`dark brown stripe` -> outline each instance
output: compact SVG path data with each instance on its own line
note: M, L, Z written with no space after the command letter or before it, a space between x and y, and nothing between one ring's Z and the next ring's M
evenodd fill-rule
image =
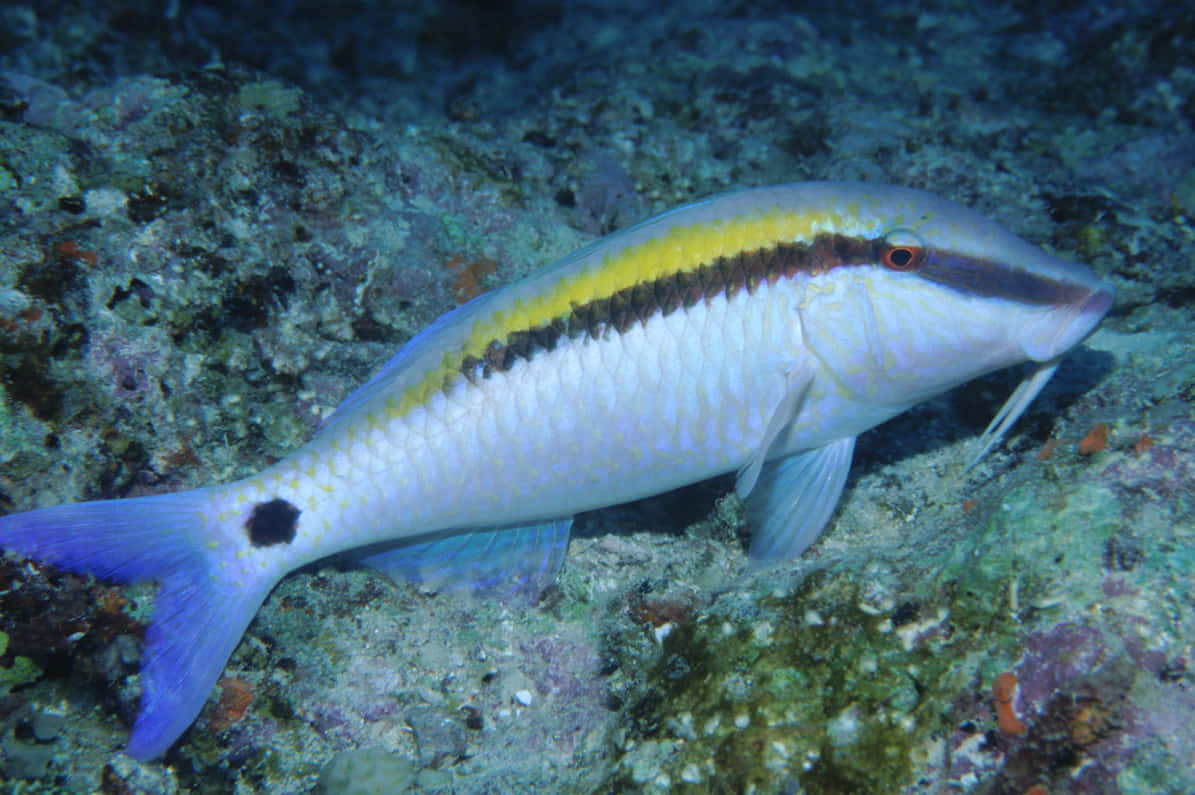
M918 272L921 277L966 293L983 297L998 297L1021 303L1040 306L1084 303L1092 289L1085 284L1060 281L991 260L973 259L946 252L930 252L925 264Z
M467 356L462 362L459 373L450 374L445 381L445 388L462 375L471 382L508 370L520 359L530 359L540 351L553 351L562 338L602 338L609 330L622 334L636 323L643 324L657 314L664 316L723 294L730 298L744 288L751 294L763 283L773 284L781 278L803 273L820 274L841 266L875 264L879 241L824 233L809 243L783 243L772 247L739 253L652 281L645 281L603 297L573 307L567 315L553 319L549 324L509 334L504 341L492 340L481 357Z

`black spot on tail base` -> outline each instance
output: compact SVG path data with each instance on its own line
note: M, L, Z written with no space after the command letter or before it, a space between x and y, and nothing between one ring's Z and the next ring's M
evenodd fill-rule
M245 524L251 544L255 547L264 547L282 543L290 544L295 538L298 518L301 512L292 504L281 498L275 499L255 505L251 515Z

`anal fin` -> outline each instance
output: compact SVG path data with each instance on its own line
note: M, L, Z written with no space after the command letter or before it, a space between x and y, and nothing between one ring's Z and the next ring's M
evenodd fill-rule
M402 544L362 558L360 562L380 571L393 579L411 581L428 591L457 590L484 590L500 596L536 596L554 580L562 564L569 538L572 521L571 517L531 525L470 531L428 541Z
M847 437L824 446L763 463L752 490L745 500L749 520L754 528L754 535L749 552L750 557L757 562L779 561L795 558L815 541L828 522L841 495L849 470L856 437Z

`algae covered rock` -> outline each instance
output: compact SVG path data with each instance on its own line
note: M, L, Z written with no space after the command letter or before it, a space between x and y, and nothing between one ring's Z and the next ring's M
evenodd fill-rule
M1190 749L1184 733L1158 729L1178 725L1189 706L1185 654L1166 643L1164 627L1180 619L1164 597L1176 556L1174 530L1155 522L1126 522L1126 477L1053 478L1053 466L1035 465L1038 469L952 529L934 531L929 520L899 549L853 545L830 551L807 575L767 574L746 580L671 630L613 734L614 771L602 791L876 793L932 791L944 782L979 791L1025 791L1038 784L1062 791L1139 791ZM1132 451L1110 458L1104 468L1139 459Z

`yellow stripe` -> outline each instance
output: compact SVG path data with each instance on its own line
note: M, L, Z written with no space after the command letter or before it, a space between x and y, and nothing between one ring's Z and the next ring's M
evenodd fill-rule
M396 402L388 401L385 415L388 419L403 415L413 408L424 403L440 390L446 377L458 371L466 356L481 357L491 340L505 340L513 332L545 326L555 318L566 315L575 307L610 295L644 281L652 281L697 268L719 258L787 242L809 241L822 232L843 231L847 219L858 214L851 205L844 214L831 211L812 213L787 213L777 209L702 223L674 227L664 234L640 244L615 251L598 266L569 276L564 276L541 295L528 300L518 299L508 307L477 320L463 348L446 353L440 365L431 369Z

